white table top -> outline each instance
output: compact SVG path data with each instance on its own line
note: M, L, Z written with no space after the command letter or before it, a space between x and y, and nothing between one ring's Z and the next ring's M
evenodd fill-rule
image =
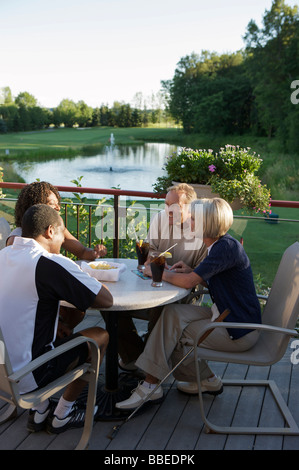
M126 266L126 271L120 274L120 279L116 282L103 282L109 289L114 299L113 306L108 309L117 311L124 310L137 310L145 308L149 308L175 302L185 297L190 291L190 290L178 287L163 281L163 287L151 287L152 278L143 279L131 271L133 270L137 270L137 259L115 259L111 258L105 260L120 263L124 263Z

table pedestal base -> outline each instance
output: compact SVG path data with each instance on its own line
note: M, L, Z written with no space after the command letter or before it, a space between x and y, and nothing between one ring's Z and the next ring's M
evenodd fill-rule
M98 410L95 416L95 421L108 420L116 420L125 419L131 412L125 411L121 411L115 408L115 403L125 400L130 397L132 390L136 388L138 384L138 379L132 375L127 373L123 373L119 374L118 365L118 317L119 313L116 311L108 311L105 316L106 328L109 334L109 342L105 359L105 377L99 376L97 398L96 402L98 406Z
M109 421L126 419L126 418L132 411L122 411L115 408L115 403L125 400L130 397L132 390L138 386L138 380L130 375L125 373L119 375L117 388L114 390L107 390L104 378L99 378L98 388L97 395L96 403L98 407L98 410L95 416L95 421Z
M143 375L123 372L119 374L118 365L118 311L109 311L105 316L106 328L109 334L109 342L106 353L105 362L105 375L99 375L96 402L98 409L94 417L95 421L102 421L125 420L132 412L132 410L118 410L115 406L116 403L128 399L131 395L132 390L138 386L138 382L145 376ZM78 400L83 406L86 404L87 394L87 387L81 394ZM147 407L141 407L142 411Z
M116 390L107 390L105 382L105 377L102 375L99 376L97 389L96 404L98 408L94 418L95 421L109 421L126 419L126 418L133 410L121 411L114 407L116 403L125 400L130 397L132 390L138 386L138 379L135 377L125 373L119 375L118 386ZM85 407L87 399L88 387L85 387L77 401L80 406Z

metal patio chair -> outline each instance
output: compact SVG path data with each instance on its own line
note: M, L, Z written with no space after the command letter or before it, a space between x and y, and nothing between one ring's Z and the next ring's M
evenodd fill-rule
M279 361L285 353L290 339L298 334L295 328L299 313L299 244L297 241L285 251L279 266L266 304L262 316L262 324L244 324L225 322L209 324L200 332L194 342L196 345L200 336L205 332L215 328L238 328L257 329L261 332L257 343L249 350L242 352L225 352L198 347L195 362L199 392L200 412L208 432L231 434L264 434L299 435L299 429L290 411L274 381L270 380L223 380L224 385L235 386L265 386L269 387L287 424L285 427L255 427L219 426L210 422L207 418L204 409L200 383L200 376L198 359L221 362L263 366L269 366Z
M13 372L4 340L1 329L0 330L0 398L10 404L3 407L2 414L0 408L0 424L1 424L17 415L17 406L26 409L30 409L60 391L67 385L79 378L86 380L89 384L86 408L86 413L84 426L81 438L76 448L78 450L84 450L88 445L92 430L94 417L94 407L95 405L100 354L99 349L95 341L89 338L81 336L74 339L46 353L30 362L28 365L17 371ZM20 394L18 384L21 379L44 363L79 345L85 342L89 342L91 351L91 362L80 365L44 387L25 394Z
M4 217L0 217L0 249L4 248L6 246L6 242L7 238L11 232L10 226L6 219Z

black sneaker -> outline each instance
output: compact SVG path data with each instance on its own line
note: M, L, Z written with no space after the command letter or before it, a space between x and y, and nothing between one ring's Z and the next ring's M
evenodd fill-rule
M36 410L34 410L30 409L27 423L27 427L28 431L33 432L38 432L44 430L46 427L47 419L51 417L55 408L57 404L58 403L50 399L48 407L45 411L46 412L41 413Z
M47 419L47 425L46 429L49 434L58 434L63 432L68 429L75 428L83 427L85 420L85 408L82 408L75 404L72 408L70 412L66 418L60 419L54 414L48 421Z

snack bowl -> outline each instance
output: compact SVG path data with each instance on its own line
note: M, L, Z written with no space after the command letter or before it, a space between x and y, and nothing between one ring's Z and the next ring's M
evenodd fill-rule
M92 277L93 277L100 281L108 281L115 282L119 280L120 274L126 270L125 264L116 263L108 261L102 260L100 261L93 261L89 263L82 261L81 265L81 269Z

